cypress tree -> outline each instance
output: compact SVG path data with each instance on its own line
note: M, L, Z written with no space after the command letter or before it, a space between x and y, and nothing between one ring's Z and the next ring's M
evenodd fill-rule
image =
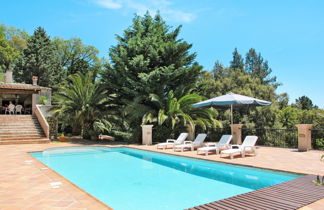
M244 62L242 57L241 54L240 55L237 49L238 48L235 48L233 52L233 57L231 62L230 63L230 68L234 70L243 70L244 66Z
M103 74L104 81L109 89L117 94L120 99L125 99L132 100L138 96L147 96L152 93L159 95L163 97L170 91L180 88L190 89L195 83L202 68L198 63L194 62L196 54L188 52L192 45L178 38L180 31L181 25L173 30L163 20L158 13L154 18L147 12L143 17L139 16L135 16L133 23L129 28L125 30L123 36L117 36L117 45L111 48L109 53L111 60L111 64L107 65L107 69Z
M160 98L166 98L170 91L174 91L174 97L179 98L186 94L194 87L199 76L202 68L195 60L196 54L188 52L192 46L178 37L180 32L181 26L175 28L174 30L164 22L159 13L153 17L147 12L143 17L139 16L135 16L132 25L124 31L123 36L117 36L117 45L111 48L109 54L111 59L111 63L106 65L106 69L102 74L103 82L106 86L109 92L115 93L116 97L115 103L119 105L120 109L120 115L123 119L119 126L128 134L132 134L130 138L133 142L139 140L140 136L142 120L144 114L157 108L156 103L159 102L150 100L150 96L154 95ZM162 130L170 132L170 130L163 128Z

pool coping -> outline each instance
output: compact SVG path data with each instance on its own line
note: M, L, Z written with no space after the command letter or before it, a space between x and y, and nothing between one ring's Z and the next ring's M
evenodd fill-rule
M73 182L66 178L65 177L54 170L50 168L50 167L43 163L39 160L30 154L31 153L36 152L40 152L45 151L43 150L41 151L34 151L26 152L31 158L31 159L35 160L38 164L48 169L46 170L48 171L59 177L65 181L66 182L70 184L74 187L79 191L86 194L87 196L91 198L97 202L103 206L101 207L111 210L113 210L113 208L109 206L92 195L84 190L82 188L75 184ZM77 146L75 147L79 147L81 146ZM63 186L64 188L64 185Z
M204 156L193 157L185 154L185 152L179 152L179 154L171 154L167 152L163 152L163 150L159 151L142 148L135 147L129 146L113 146L116 147L124 147L141 150L146 151L154 152L164 154L176 156L189 158L193 159L197 159L207 161L220 163L232 165L236 165L250 167L258 169L262 169L276 171L290 173L301 175L315 175L313 174L305 173L292 171L279 169L272 169L274 168L256 166L248 164L236 163L232 163L215 160L214 160L203 158Z
M306 175L305 176L281 183L242 194L213 202L196 206L188 209L196 210L217 209L233 209L233 206L229 208L228 199L234 199L229 201L230 202L236 201L238 196L244 196L248 195L249 197L251 193L263 190L270 188L287 183L304 178L310 179L314 180L316 176L311 174L303 173L296 172L287 170L281 170L265 167L259 167L247 164L235 163L229 163L215 160L211 160L199 157L193 157L189 156L184 153L175 154L171 154L166 152L160 151L151 150L146 148L139 148L135 146L129 145L100 145L90 146L77 145L73 146L63 146L55 147L53 148L76 147L101 147L110 148L121 147L141 150L143 151L147 151L170 155L195 159L203 160L207 161L233 165L246 166L261 169L271 170L275 171L284 172L302 175ZM47 149L45 149L40 151L30 151L26 152L28 155L42 165L49 168L47 169L64 180L69 183L80 191L86 194L93 199L108 209L114 209L107 205L78 186L40 161L29 153L36 152L41 152ZM319 200L324 199L324 196L319 198L314 196L317 199L314 199L310 202L303 204L296 208L287 208L290 209L296 209L304 207ZM238 201L239 203L247 200L245 197L243 197L242 201ZM309 181L307 183L311 186L316 186ZM278 197L284 197L287 192L282 192L282 196ZM255 200L253 197L248 199L249 202ZM322 187L323 193L324 195L324 187ZM267 205L273 204L272 202ZM274 201L278 203L278 200ZM223 204L219 204L220 201ZM258 206L254 206L256 207L261 208ZM251 205L249 209L251 209ZM217 206L220 205L220 207Z

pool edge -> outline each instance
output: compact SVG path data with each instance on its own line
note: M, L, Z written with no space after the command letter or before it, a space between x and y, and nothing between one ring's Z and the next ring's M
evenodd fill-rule
M41 151L32 151L26 152L34 161L35 159L37 163L42 166L47 168L47 170L54 174L54 175L59 177L59 178L64 180L66 182L70 184L74 187L79 191L86 194L87 196L91 198L95 201L102 205L103 205L104 208L111 210L113 210L113 208L109 206L95 197L78 186L66 178L65 177L54 170L50 168L50 167L43 163L39 160L30 154L31 153L36 152L40 152L45 151L43 150ZM44 175L48 176L47 174ZM75 146L78 147L80 146Z

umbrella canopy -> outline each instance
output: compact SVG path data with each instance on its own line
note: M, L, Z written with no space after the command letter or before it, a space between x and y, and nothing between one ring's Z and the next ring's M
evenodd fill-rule
M228 94L220 96L193 104L192 107L197 108L209 106L229 106L231 109L231 124L233 124L233 113L232 115L233 110L233 106L243 106L247 105L264 106L268 106L272 103L264 100L262 100L251 97L246 96L232 93L228 93Z

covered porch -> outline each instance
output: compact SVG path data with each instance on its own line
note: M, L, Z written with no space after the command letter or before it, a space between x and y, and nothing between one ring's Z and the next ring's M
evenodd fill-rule
M33 114L35 110L37 104L39 104L39 96L45 96L49 104L51 100L51 88L42 87L37 85L28 84L12 83L6 83L0 82L0 114ZM9 104L13 108L10 104L14 104L14 110L9 113ZM22 108L20 113L18 108Z

